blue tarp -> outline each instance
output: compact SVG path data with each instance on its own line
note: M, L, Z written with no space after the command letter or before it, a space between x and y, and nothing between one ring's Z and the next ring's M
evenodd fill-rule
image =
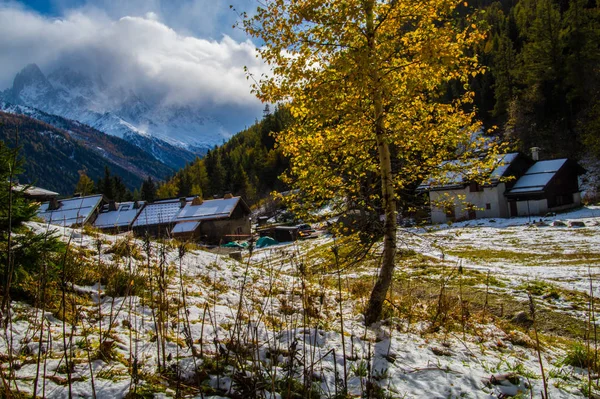
M222 245L222 247L237 248L244 248L248 247L248 243L246 242L241 243L233 241L226 244Z
M279 244L279 242L272 238L268 236L264 236L259 238L256 243L256 248L262 248Z

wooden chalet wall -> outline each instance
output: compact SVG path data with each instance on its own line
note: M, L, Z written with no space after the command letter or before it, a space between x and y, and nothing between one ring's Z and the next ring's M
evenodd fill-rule
M245 236L249 236L251 232L250 227L249 213L245 209L239 202L232 213L230 218L224 219L219 219L202 221L199 228L200 232L199 236L201 240L210 243L225 243L236 240L235 235Z

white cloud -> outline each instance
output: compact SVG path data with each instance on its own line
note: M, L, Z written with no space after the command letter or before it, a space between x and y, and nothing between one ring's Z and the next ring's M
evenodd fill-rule
M123 86L154 98L176 103L192 103L216 108L229 105L236 107L259 109L260 105L250 92L249 83L242 68L247 65L256 75L268 71L267 67L255 57L255 46L250 40L236 40L224 34L217 40L199 38L179 33L167 25L165 14L160 12L160 2L154 1L148 9L140 8L139 15L116 18L105 10L92 7L81 7L67 13L62 17L53 19L13 5L0 5L0 88L9 87L16 73L28 63L36 62L45 73L66 63L72 67L100 74L107 83Z

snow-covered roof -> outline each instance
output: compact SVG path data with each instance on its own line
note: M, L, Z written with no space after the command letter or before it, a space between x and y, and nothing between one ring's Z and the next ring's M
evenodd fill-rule
M23 191L27 195L33 197L56 197L60 194L56 192L34 186L30 186L28 187L25 185L18 184L13 187L17 191Z
M540 193L543 192L546 186L567 161L566 157L561 159L538 161L526 171L526 173L518 179L513 187L508 194Z
M182 208L181 207L181 199L169 199L148 204L144 207L135 220L133 224L133 227L173 223L176 216ZM186 199L186 204L194 198L190 197Z
M526 175L536 174L541 173L555 173L567 162L567 158L561 158L563 159L558 159L538 161L531 167L527 170Z
M54 210L49 210L50 202L46 202L41 205L36 215L49 223L69 227L74 225L86 223L95 210L102 201L102 195L92 195L94 196L81 197L63 200L58 201L59 205L58 209Z
M491 179L498 179L504 176L510 165L515 161L519 154L517 153L509 153L507 154L499 155L497 159L497 167L492 171L491 176L490 174Z
M442 175L438 176L433 175L424 181L418 188L419 190L434 189L449 189L461 187L468 183L466 177L466 173L470 171L480 161L477 159L471 159L467 160L455 160L445 161L441 163L439 168ZM493 182L497 182L500 178L504 176L510 166L517 158L520 153L508 153L506 154L498 154L495 163L495 167L490 174L489 177Z
M95 222L94 221L94 226L100 228L109 228L129 226L141 210L144 203L145 202L138 202L138 206L135 208L135 202L123 202L116 205L117 209L112 211L108 209L110 205L105 205L102 209Z
M196 221L217 219L229 217L239 203L243 203L240 197L205 200L200 205L193 205L194 197L189 197L185 199L186 205L181 207L181 199L174 199L159 201L145 206L133 224L134 227L162 224L177 223L187 221Z
M177 223L171 232L172 234L185 233L190 233L196 230L198 226L199 226L201 222L199 221L185 221L187 222L183 222Z
M188 204L176 215L175 221L200 220L223 218L229 217L241 199L240 197L233 197L231 198L216 199L210 200L206 200L199 205Z

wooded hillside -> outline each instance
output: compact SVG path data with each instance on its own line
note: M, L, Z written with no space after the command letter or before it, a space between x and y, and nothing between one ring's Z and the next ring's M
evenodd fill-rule
M64 130L44 122L22 115L17 115L0 112L0 140L11 147L22 146L21 154L25 157L24 173L18 177L24 183L34 184L67 195L72 195L80 177L80 171L84 171L94 181L104 177L106 167L121 178L124 184L131 190L138 189L147 175L164 179L171 169L130 144L119 138L102 134L84 125L68 122Z
M198 159L178 172L158 189L158 198L193 195L200 195L206 198L231 192L235 195L242 195L249 204L253 204L259 199L264 197L273 190L285 190L285 185L277 178L288 166L288 162L276 147L272 133L283 130L291 117L285 109L279 107L272 114L266 106L263 119L252 126L231 138L227 143L208 152L204 158Z
M519 0L502 0L498 1L478 1L469 4L477 11L489 30L487 39L479 50L481 60L488 68L488 73L474 79L473 84L480 117L488 127L495 124L499 127L498 131L524 151L534 146L542 147L542 157L559 156L582 157L585 147L600 155L600 86L600 15L596 0Z

